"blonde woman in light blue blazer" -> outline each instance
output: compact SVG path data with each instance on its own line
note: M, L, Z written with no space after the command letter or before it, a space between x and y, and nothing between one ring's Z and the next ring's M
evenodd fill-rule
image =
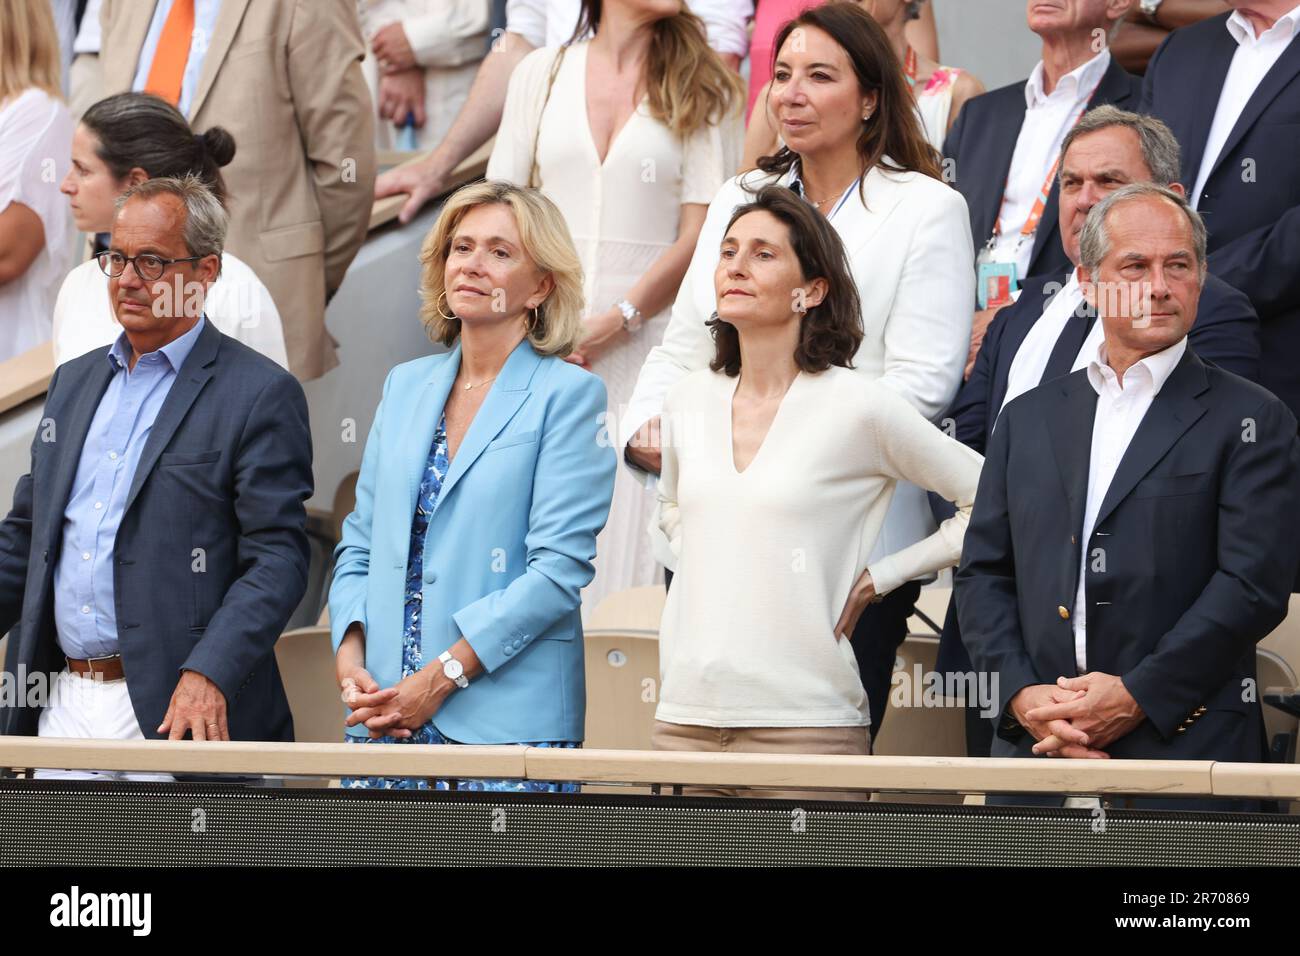
M329 600L339 686L348 705L347 740L356 742L578 746L584 733L585 697L580 591L591 580L596 536L608 515L617 461L603 430L607 394L599 378L564 360L581 334L582 280L579 261L559 210L539 193L496 181L465 187L451 198L421 251L423 316L432 338L450 347L449 352L400 365L389 374L364 453L354 512L345 520ZM556 785L526 781L459 781L458 789L561 789ZM359 778L344 781L352 787L428 787L424 779Z

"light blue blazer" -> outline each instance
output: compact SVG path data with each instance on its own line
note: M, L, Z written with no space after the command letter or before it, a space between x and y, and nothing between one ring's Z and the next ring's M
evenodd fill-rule
M422 656L426 665L464 636L486 669L464 689L454 691L433 719L440 733L456 741L480 744L583 740L586 694L579 591L592 579L597 535L608 518L617 459L605 430L606 390L599 377L555 357L541 357L525 339L510 355L457 450L429 522L424 557ZM435 429L461 361L460 344L449 352L399 365L388 376L365 449L353 513L344 522L329 599L334 650L355 620L366 628L366 668L383 688L400 681L406 569L414 508ZM365 737L361 725L347 732Z

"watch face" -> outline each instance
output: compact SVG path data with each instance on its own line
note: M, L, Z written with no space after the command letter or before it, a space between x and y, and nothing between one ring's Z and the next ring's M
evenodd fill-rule
M455 680L463 675L463 665L457 660L453 658L444 664L444 674L448 679Z

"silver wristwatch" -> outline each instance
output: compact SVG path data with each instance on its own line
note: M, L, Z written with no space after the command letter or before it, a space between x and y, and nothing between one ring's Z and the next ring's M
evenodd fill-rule
M451 655L449 651L445 651L437 658L442 664L443 674L459 688L464 689L470 683L464 675L463 665Z
M621 299L615 305L619 310L623 317L623 326L625 331L634 332L640 328L643 320L642 313L626 299Z
M1159 8L1164 0L1139 0L1139 9L1144 15L1154 22Z

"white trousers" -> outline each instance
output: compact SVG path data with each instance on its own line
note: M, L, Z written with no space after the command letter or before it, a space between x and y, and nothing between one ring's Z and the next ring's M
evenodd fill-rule
M133 709L125 680L105 681L81 677L65 669L55 680L50 699L39 717L38 736L85 739L145 740ZM154 782L168 782L174 779L169 773L131 773L119 771L96 771L40 769L33 776L44 779L105 780L124 780Z

